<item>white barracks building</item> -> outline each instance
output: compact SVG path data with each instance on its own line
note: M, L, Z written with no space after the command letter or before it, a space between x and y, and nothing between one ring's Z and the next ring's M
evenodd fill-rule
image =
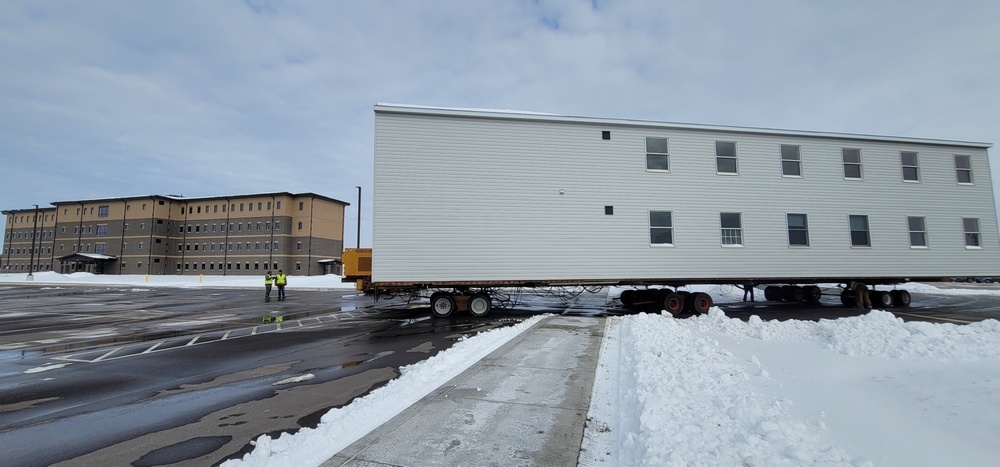
M815 282L862 279L875 283L963 276L1000 276L1000 242L986 143L576 117L497 111L375 105L373 282L435 283L484 281L592 283Z

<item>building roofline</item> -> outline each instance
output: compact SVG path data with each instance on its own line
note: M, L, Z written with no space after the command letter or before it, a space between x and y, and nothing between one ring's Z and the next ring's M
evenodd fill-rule
M62 201L52 202L51 204L56 206L111 201L128 201L144 199L163 200L175 202L199 202L211 200L230 200L237 199L270 196L312 197L347 206L351 203L310 192L299 193L283 192L268 192L266 193L196 197L185 197L177 195L153 195L131 196L77 200L71 201Z
M622 119L571 116L521 111L493 109L474 109L422 106L399 104L379 103L374 106L375 113L388 113L453 117L514 120L596 124L622 126L735 133L781 136L787 136L900 143L906 143L986 149L992 147L992 143L922 138L795 130L698 124Z

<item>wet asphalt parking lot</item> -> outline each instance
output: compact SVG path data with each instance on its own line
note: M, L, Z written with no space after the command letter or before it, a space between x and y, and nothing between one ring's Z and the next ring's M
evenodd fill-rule
M596 317L625 313L605 292L568 297L523 295L520 305L479 318L458 315L447 319L431 319L425 304L412 307L400 300L377 303L350 290L289 290L289 301L264 303L257 289L199 289L84 286L1 285L0 290L0 449L8 465L213 465L247 451L252 438L315 425L326 410L346 404L396 377L401 366L419 362L445 349L464 336L508 325L542 312ZM961 324L986 319L1000 319L1000 297L981 295L915 295L912 307L891 310L903 319ZM777 320L835 318L864 312L840 306L835 290L828 290L820 304L748 302L718 303L729 316L745 319L752 315Z

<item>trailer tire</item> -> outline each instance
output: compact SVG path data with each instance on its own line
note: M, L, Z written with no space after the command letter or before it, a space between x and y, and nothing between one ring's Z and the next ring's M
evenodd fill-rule
M804 298L807 302L815 304L815 303L819 303L822 296L822 291L819 286L814 285L811 285L803 287Z
M665 294L662 300L662 309L667 311L670 313L675 315L683 311L685 306L685 302L684 297L676 293L671 292Z
M631 309L634 305L636 300L636 290L632 289L628 289L621 292L620 297L619 297L623 307Z
M906 290L893 290L892 293L892 298L895 306L900 307L906 307L910 306L912 298L910 293Z
M437 292L431 295L430 304L432 315L438 318L445 318L453 314L457 307L453 296L451 293L443 292Z
M707 312L713 304L713 300L709 294L701 292L697 292L691 294L688 298L688 308L691 313L698 314L702 314Z
M790 285L782 287L782 297L784 301L795 302L799 302L803 300L804 296L804 292L802 288L797 286Z
M853 307L857 305L855 291L848 289L844 289L841 294L841 302L843 306L848 307Z
M884 291L870 291L870 298L873 307L884 308L892 307L894 302L892 294L888 292Z
M767 286L764 290L764 296L767 301L781 301L781 288L778 286Z
M491 298L486 292L477 292L470 297L468 303L468 308L471 315L478 317L486 316L491 311L492 305Z

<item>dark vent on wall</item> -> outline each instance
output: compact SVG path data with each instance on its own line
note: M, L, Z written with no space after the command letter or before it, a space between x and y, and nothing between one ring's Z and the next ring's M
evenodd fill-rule
M605 140L609 140L611 139L611 135L610 131L602 131L602 139Z
M613 215L613 206L609 205L608 205L606 206L605 207L605 214L608 215Z

